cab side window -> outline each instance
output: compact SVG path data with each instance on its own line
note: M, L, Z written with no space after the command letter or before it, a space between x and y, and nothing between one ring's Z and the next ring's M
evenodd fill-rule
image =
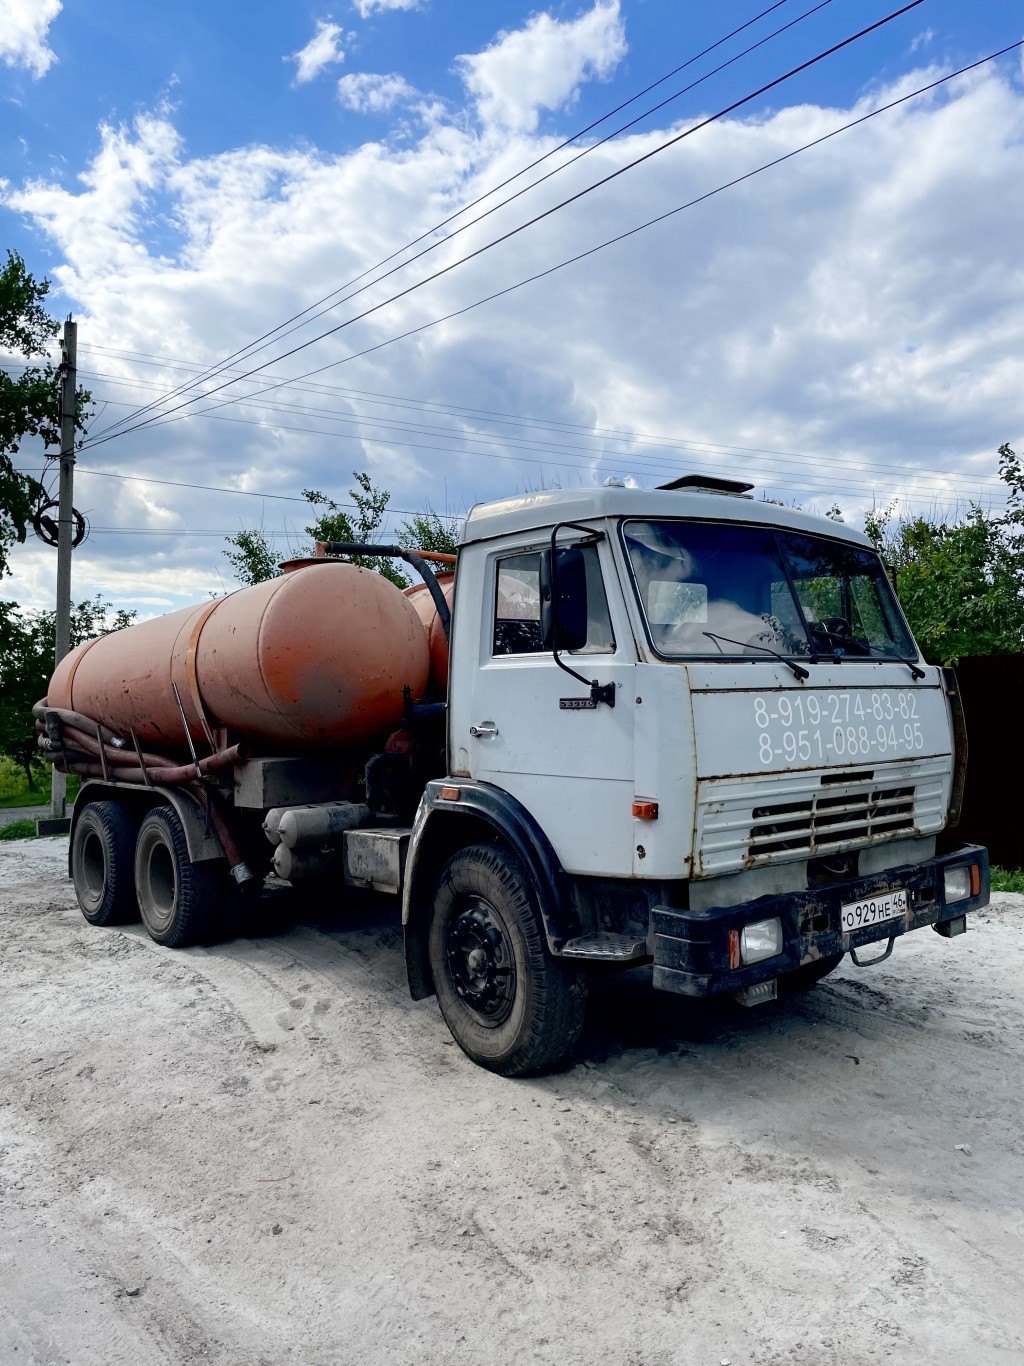
M543 649L540 620L540 554L533 553L509 557L498 562L493 647L493 654L498 655L540 653Z
M546 653L541 628L541 552L504 557L497 564L493 644L492 651L495 656ZM582 547L586 571L587 615L587 639L585 645L571 654L614 652L615 644L596 545Z

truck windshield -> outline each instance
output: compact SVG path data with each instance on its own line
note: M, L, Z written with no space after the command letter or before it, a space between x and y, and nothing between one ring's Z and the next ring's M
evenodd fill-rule
M744 525L629 520L623 524L624 539L637 591L653 644L660 655L677 658L716 655L764 657L765 650L796 657L918 658L879 557L868 549L826 537Z

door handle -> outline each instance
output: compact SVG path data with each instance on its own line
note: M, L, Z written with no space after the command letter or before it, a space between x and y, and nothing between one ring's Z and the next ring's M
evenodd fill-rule
M490 738L498 735L498 728L493 722L485 722L480 725L470 725L470 735L476 738Z

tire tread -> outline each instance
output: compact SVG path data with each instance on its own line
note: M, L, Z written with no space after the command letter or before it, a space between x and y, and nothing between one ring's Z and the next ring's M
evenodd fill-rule
M136 867L136 888L144 925L153 940L166 947L183 948L206 942L215 935L220 916L223 888L220 865L216 863L192 863L189 856L186 837L176 813L168 805L152 808L143 820L139 833L138 849L141 854L151 829L158 829L175 863L176 883L175 909L167 930L155 932L146 921L144 912L146 892L142 885L137 860Z
M79 815L72 843L72 874L80 908L87 923L103 927L129 923L140 918L134 879L135 852L139 823L134 812L121 803L109 800L91 802ZM94 911L89 911L82 902L77 865L85 839L92 829L98 836L104 849L105 872L107 880L100 906Z
M511 1047L500 1055L488 1056L473 1046L473 1023L465 1006L448 986L445 964L440 961L439 946L434 942L432 964L439 1003L446 1022L459 1045L477 1064L507 1077L525 1077L547 1071L565 1061L582 1032L587 1002L587 980L584 968L555 959L548 950L543 929L527 875L519 859L503 844L495 842L466 847L450 857L439 879L439 893L468 878L482 884L478 892L500 893L502 917L513 915L524 943L526 960L516 971L529 976L528 1013Z

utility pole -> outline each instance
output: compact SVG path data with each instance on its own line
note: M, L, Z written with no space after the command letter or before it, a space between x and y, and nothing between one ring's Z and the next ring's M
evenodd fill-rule
M73 482L75 455L77 404L77 325L69 315L64 325L62 345L61 428L61 444L59 478L57 568L55 629L55 666L59 664L70 649L71 575L73 543ZM51 797L52 819L63 819L66 814L66 775L52 766Z

